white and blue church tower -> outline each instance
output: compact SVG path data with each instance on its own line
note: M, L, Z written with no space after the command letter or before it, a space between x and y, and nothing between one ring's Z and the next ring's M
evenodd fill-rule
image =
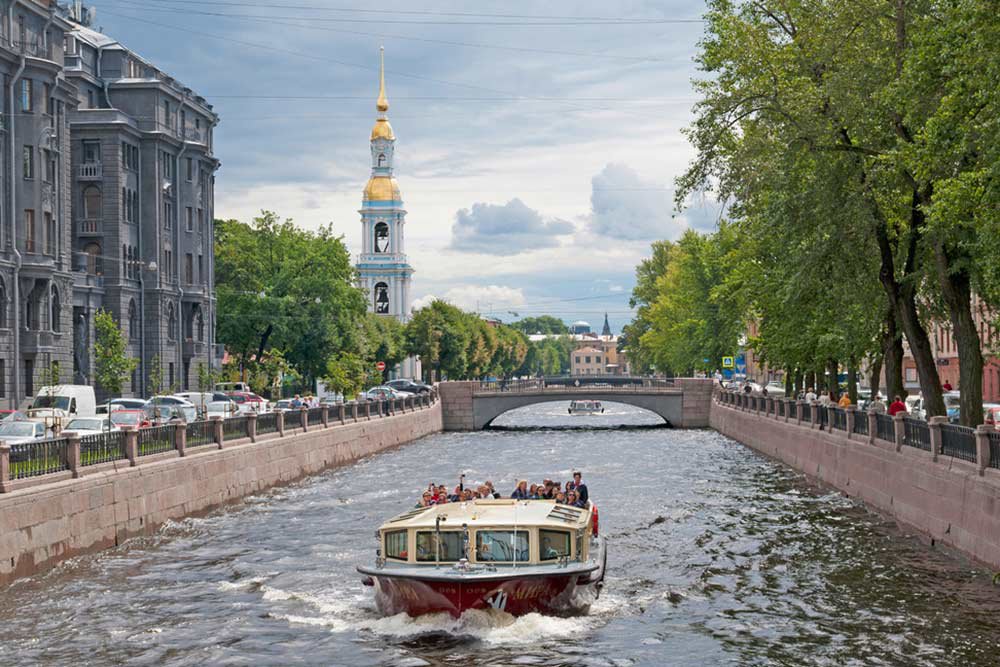
M371 175L364 190L360 212L362 223L362 252L356 267L361 287L367 295L369 310L381 316L394 317L403 322L409 319L411 307L411 278L414 270L407 261L404 242L405 212L398 184L393 174L395 136L386 115L389 107L385 91L384 54L384 48L380 52L379 91L376 104L377 118L370 135L371 157ZM408 357L396 371L400 376L420 379L419 361Z

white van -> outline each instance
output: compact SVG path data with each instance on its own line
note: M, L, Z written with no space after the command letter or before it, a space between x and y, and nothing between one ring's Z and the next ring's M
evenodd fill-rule
M39 390L30 407L26 412L27 417L32 420L44 421L49 428L59 427L70 418L77 417L91 417L96 415L96 401L94 389L88 385L55 385L43 387Z

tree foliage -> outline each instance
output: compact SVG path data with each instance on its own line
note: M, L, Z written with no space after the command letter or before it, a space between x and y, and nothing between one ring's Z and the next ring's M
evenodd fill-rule
M125 380L137 366L138 360L127 355L127 341L118 323L110 312L102 309L97 311L94 321L96 334L94 346L95 360L95 373L97 385L106 392L112 395L120 394ZM58 365L53 373L58 377Z

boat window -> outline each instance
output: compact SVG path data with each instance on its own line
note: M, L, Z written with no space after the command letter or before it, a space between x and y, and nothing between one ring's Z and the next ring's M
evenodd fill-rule
M517 531L515 540L515 531L499 530L477 531L476 538L477 560L481 562L527 562L529 558L529 537L527 531Z
M440 536L441 540L440 561L457 561L464 557L462 551L463 533L456 531L441 531ZM437 541L436 531L421 531L416 533L416 560L420 562L433 562L437 560L435 554L435 545Z
M539 529L540 547L540 560L554 560L564 556L570 556L571 542L571 536L568 531Z
M407 541L407 530L398 530L396 531L390 531L385 533L385 554L387 558L403 560L408 560Z

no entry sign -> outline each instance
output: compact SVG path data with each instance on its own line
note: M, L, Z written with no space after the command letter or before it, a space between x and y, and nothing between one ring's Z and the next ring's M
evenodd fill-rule
M377 371L381 372L385 370L386 366L385 362L381 361L379 361L375 364Z

